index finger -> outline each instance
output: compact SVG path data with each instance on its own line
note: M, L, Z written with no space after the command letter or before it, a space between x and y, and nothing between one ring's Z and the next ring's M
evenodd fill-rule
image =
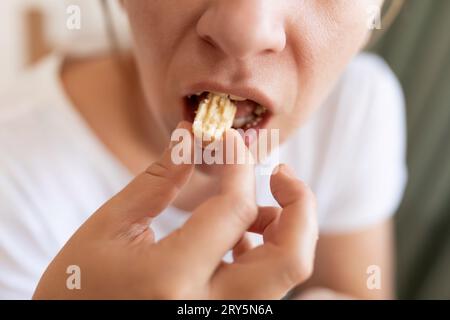
M143 172L133 179L129 184L106 203L102 207L97 214L111 222L113 226L125 224L125 226L154 217L163 211L176 197L182 187L188 182L193 170L193 165L189 163L183 163L179 164L173 161L173 150L175 146L173 143L164 151L163 155ZM191 127L188 123L182 122L178 125L177 129L184 130L188 133L186 139L193 139L191 133L187 129ZM188 158L192 152L192 148L187 148Z
M225 140L234 142L234 150L237 156L245 156L248 160L241 164L225 164L223 168L222 177L220 184L221 194L208 200L195 210L192 216L178 232L183 254L189 257L189 261L197 263L201 266L207 266L211 271L215 269L225 255L239 240L256 218L257 210L255 195L254 163L251 154L240 135L235 130L231 130L226 133Z

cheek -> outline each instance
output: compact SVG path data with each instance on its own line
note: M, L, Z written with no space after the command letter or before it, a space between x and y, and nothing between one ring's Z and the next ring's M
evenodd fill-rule
M125 6L133 35L135 46L135 50L146 54L146 60L154 59L156 63L167 63L175 53L186 34L187 30L190 30L195 23L199 13L205 5L205 1L179 0L127 0Z
M138 56L145 56L145 61L153 65L160 66L154 62L159 62L163 56L167 54L172 46L170 37L177 25L168 22L174 20L169 18L166 6L161 5L159 1L130 0L126 8L134 40L134 49Z
M315 0L308 2L301 14L303 18L299 18L290 31L293 36L292 40L294 53L297 58L298 72L301 76L300 82L304 93L299 97L304 100L298 103L302 110L297 112L301 118L306 118L324 99L349 62L360 50L363 46L369 33L367 25L367 5L371 0L332 0Z
M306 26L307 33L304 38L304 45L307 49L309 59L313 60L318 59L322 60L326 57L335 57L327 61L320 61L326 64L334 62L344 64L360 49L363 45L369 33L368 26L368 4L373 2L373 0L337 0L333 1L323 0L316 0L310 9L314 11L309 14L315 17L315 21Z
M325 0L319 0L315 3L321 7L316 9L322 14L318 15L320 21L318 33L319 48L324 48L323 52L328 52L337 57L341 56L346 57L350 56L362 48L369 34L369 20L375 4L379 0L346 0L326 1L327 5L323 4Z
M162 103L161 99L163 99L162 93L167 83L166 79L170 64L187 27L189 23L187 10L180 11L183 6L178 2L174 1L148 0L129 0L125 2L125 7L127 14L133 37L134 46L133 51L138 67L143 89L150 107L158 109Z

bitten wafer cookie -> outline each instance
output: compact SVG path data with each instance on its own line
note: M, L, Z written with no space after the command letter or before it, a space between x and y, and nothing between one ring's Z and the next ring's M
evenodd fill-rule
M213 93L209 93L207 97L200 102L193 125L193 132L196 137L204 142L209 142L221 139L225 131L231 128L236 114L237 108L235 104L225 95L221 95Z

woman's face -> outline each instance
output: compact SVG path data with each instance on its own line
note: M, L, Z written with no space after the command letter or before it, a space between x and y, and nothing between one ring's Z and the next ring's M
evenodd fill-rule
M281 142L308 118L312 112L325 98L345 67L364 44L370 33L368 25L374 5L381 5L381 0L153 0L123 0L124 7L127 12L134 38L134 50L145 96L152 114L163 133L168 133L174 129L179 121L189 116L191 107L186 98L197 93L215 91L249 99L249 103L241 103L240 113L246 115L257 104L263 105L268 110L258 128L280 129Z

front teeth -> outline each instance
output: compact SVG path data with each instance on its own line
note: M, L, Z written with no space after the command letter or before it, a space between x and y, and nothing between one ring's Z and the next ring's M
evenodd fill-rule
M248 99L241 97L218 92L210 92L218 96L222 97L227 98L234 101L245 101ZM195 96L199 96L203 95L204 92L199 92L194 94ZM188 97L192 97L194 95L192 95Z
M202 95L203 93L204 92L200 92L190 95L187 96L189 99L193 97L194 96L198 96L198 97Z
M242 97L231 95L229 95L229 99L233 100L234 101L246 101L247 99Z
M213 94L223 98L229 98L229 95L224 93L216 92L210 92Z

